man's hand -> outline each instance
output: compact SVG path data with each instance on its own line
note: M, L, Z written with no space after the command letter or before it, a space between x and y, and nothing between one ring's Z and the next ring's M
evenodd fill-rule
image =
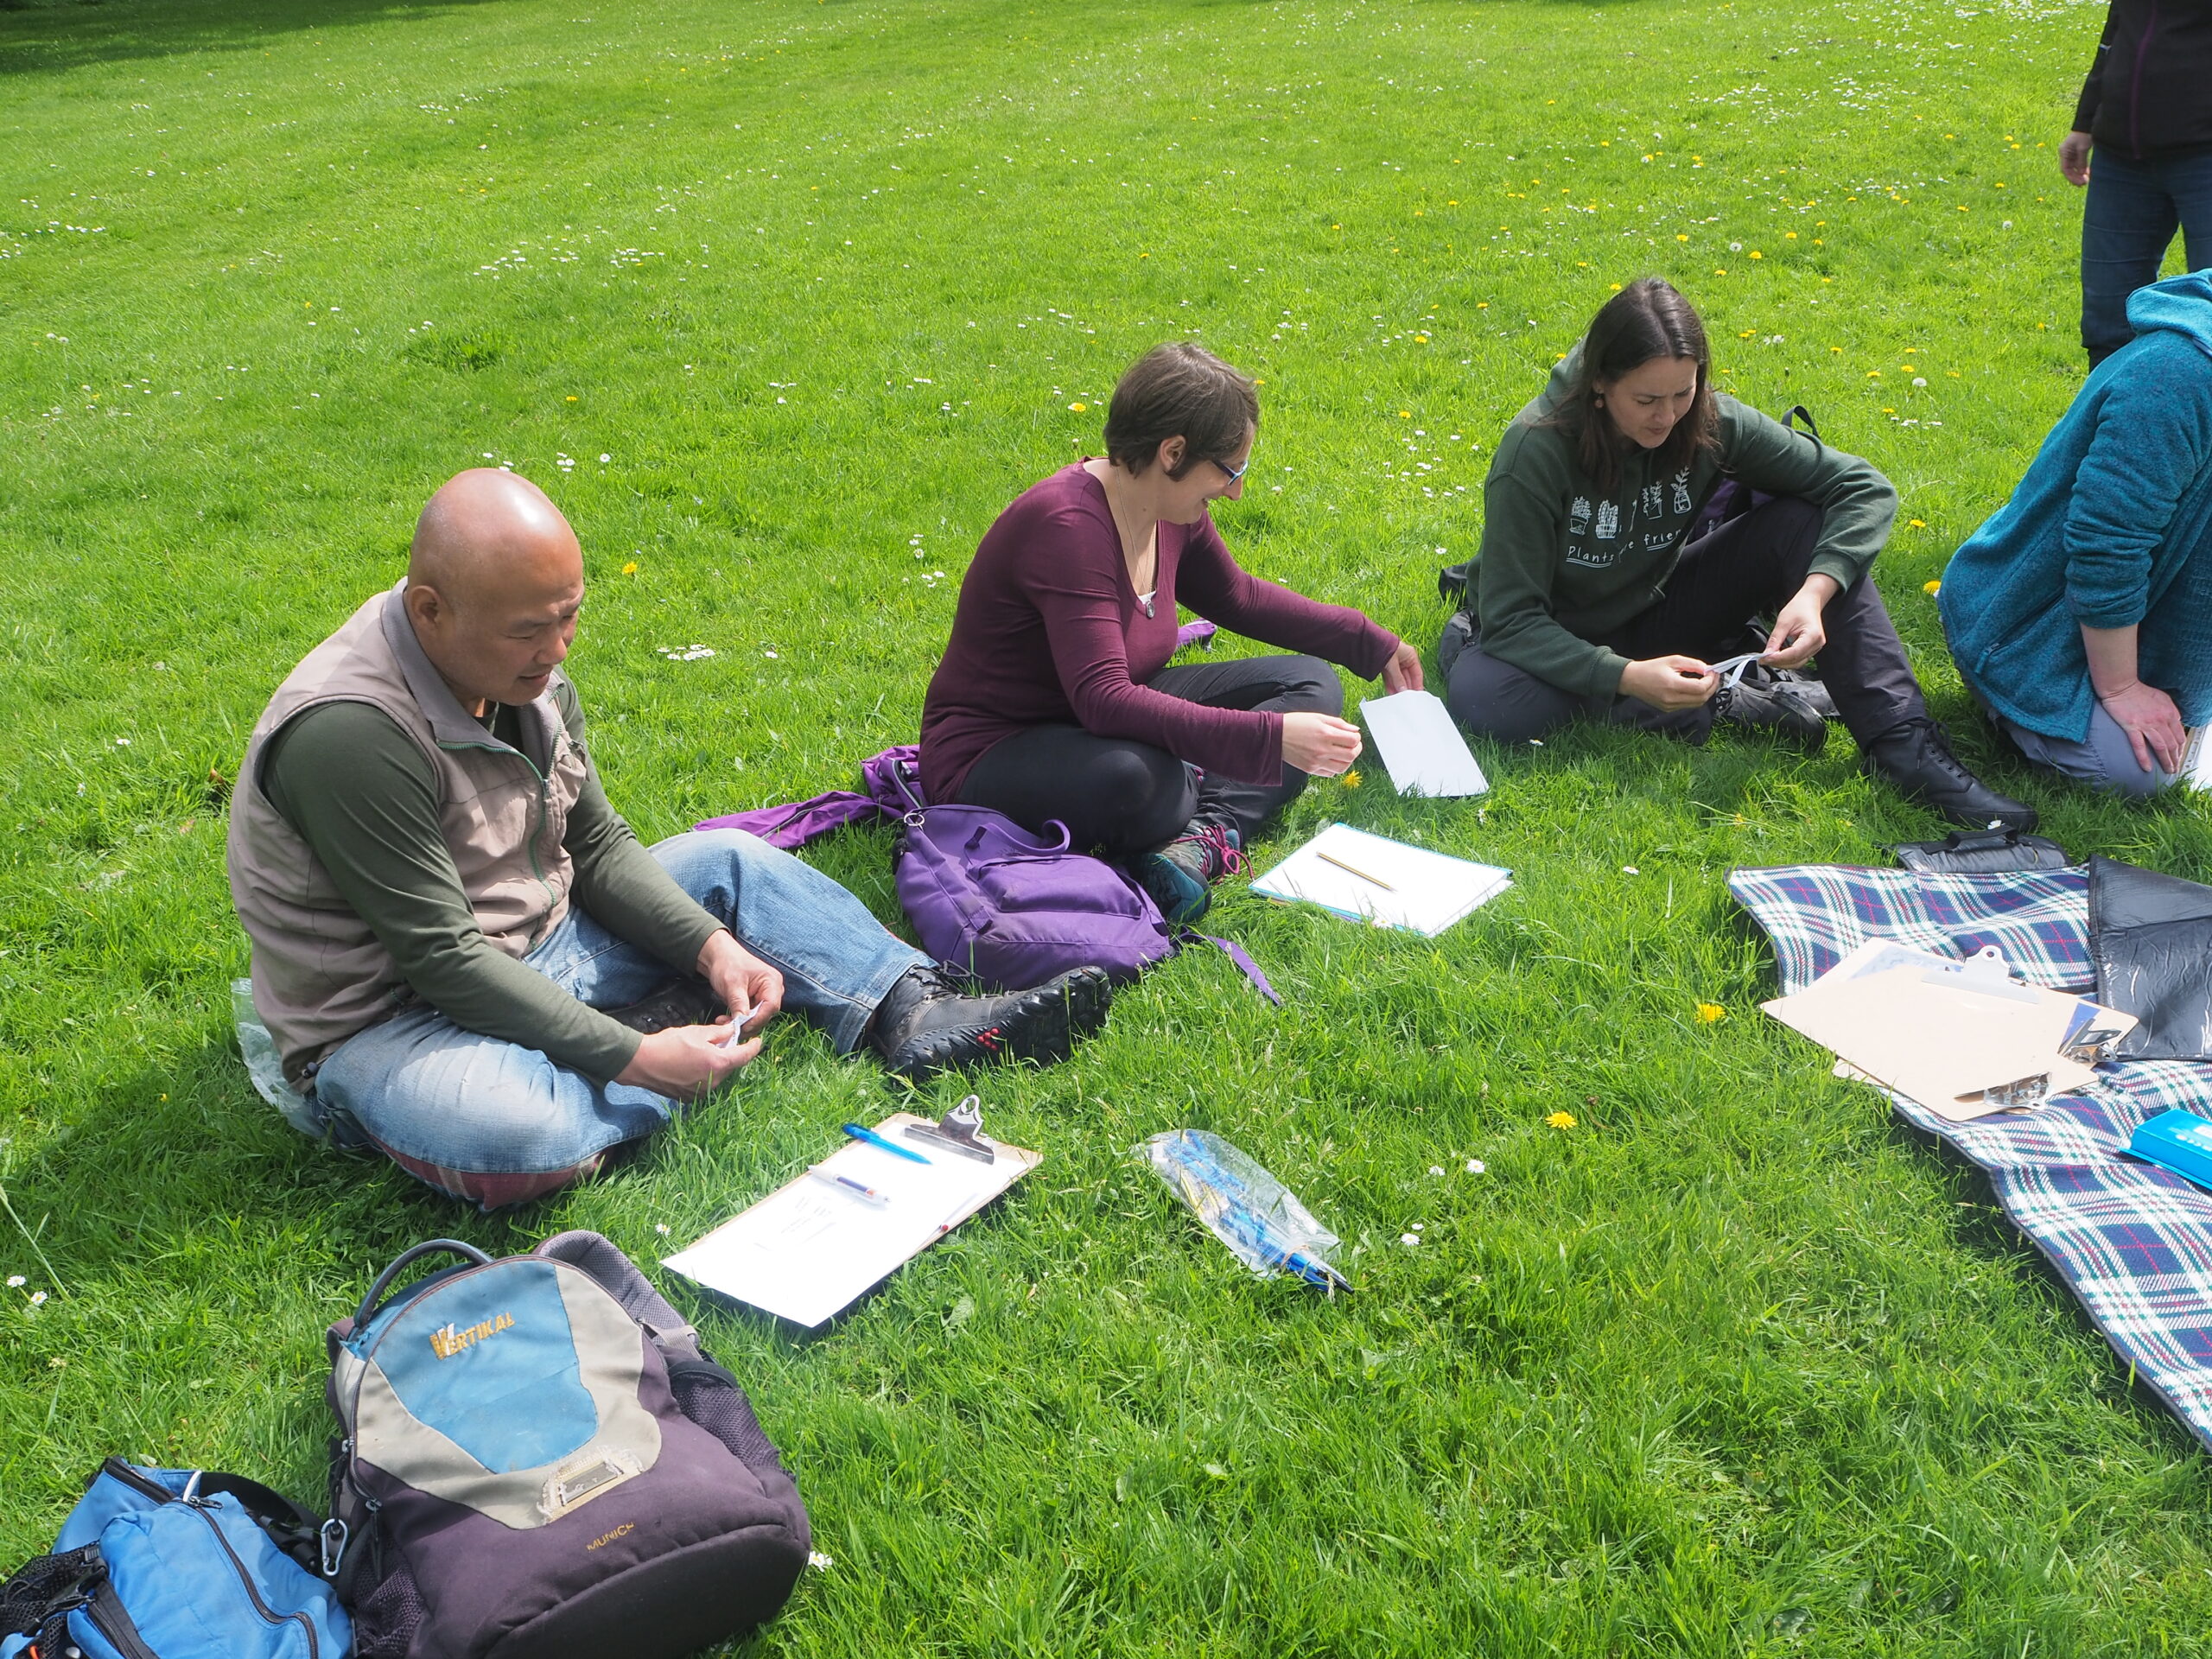
M2138 680L2120 692L2098 696L2101 706L2127 734L2138 764L2149 771L2155 762L2158 770L2170 774L2178 772L2186 740L2185 728L2175 702L2168 693Z
M1283 715L1282 758L1287 765L1310 775L1328 777L1341 774L1356 761L1363 747L1357 727L1338 717L1311 712L1294 712Z
M2085 187L2088 180L2092 137L2088 132L2075 130L2069 132L2062 141L2057 152L2058 163L2063 175L2069 183L2077 188Z
M747 1037L757 1035L780 1009L785 988L780 971L746 950L728 930L713 934L701 950L696 967L730 1011L732 1020Z
M1680 710L1698 707L1709 700L1718 690L1720 679L1706 664L1694 658L1677 655L1630 662L1622 673L1619 693L1664 710Z
M614 1080L681 1101L692 1101L710 1093L759 1054L762 1044L758 1037L737 1044L728 1043L733 1027L724 1024L672 1027L645 1036L634 1058Z
M1825 604L1840 590L1840 583L1824 573L1808 575L1797 594L1778 612L1764 652L1759 660L1770 667L1796 668L1811 659L1826 642L1822 617Z
M1408 690L1419 690L1424 688L1423 667L1419 652L1410 642L1402 640L1395 651L1382 670L1382 677L1386 692L1393 695Z

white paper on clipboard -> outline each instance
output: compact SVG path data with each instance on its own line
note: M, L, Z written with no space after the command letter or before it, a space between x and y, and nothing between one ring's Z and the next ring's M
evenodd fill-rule
M1041 1154L994 1142L997 1159L989 1164L912 1142L931 1162L921 1165L855 1141L815 1166L827 1173L850 1176L886 1196L881 1205L806 1172L693 1243L664 1260L661 1264L711 1289L805 1327L823 1325L893 1271L1002 1193L1041 1161ZM904 1127L929 1120L899 1112L877 1127L880 1133L905 1145Z

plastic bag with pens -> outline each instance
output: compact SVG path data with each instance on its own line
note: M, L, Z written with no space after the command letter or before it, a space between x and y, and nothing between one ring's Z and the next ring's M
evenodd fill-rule
M1349 1281L1326 1258L1341 1241L1312 1216L1297 1198L1262 1166L1224 1138L1205 1130L1184 1129L1154 1135L1138 1148L1152 1167L1208 1229L1240 1260L1262 1277L1287 1272L1331 1294L1351 1289Z

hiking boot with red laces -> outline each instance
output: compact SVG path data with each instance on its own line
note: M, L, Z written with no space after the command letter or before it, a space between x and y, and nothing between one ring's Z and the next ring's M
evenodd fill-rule
M1103 1025L1112 993L1107 975L1096 966L1075 969L1040 986L1013 993L973 995L935 965L914 968L897 981L879 1004L868 1027L868 1040L888 1071L911 1077L1001 1058L1052 1065L1067 1058L1076 1042Z
M1181 926L1198 920L1211 906L1211 886L1245 868L1239 832L1233 825L1195 819L1183 833L1160 849L1136 861L1135 874L1170 926Z

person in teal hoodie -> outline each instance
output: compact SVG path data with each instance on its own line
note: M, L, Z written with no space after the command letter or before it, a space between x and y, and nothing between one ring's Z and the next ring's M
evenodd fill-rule
M1953 555L1942 579L1938 605L1951 650L1967 686L2030 760L2096 786L2141 798L2179 771L2188 729L2212 720L2212 270L2143 287L2129 298L2126 315L2136 336L2093 372L2006 502Z

